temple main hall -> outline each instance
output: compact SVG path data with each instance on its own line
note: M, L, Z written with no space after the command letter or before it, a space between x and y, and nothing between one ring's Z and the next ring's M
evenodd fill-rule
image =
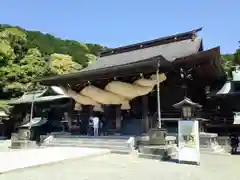
M220 58L220 47L214 47L210 49L204 49L203 39L196 34L203 29L200 28L186 32L139 43L106 50L102 51L98 60L79 72L50 77L38 80L42 85L49 86L56 86L61 87L68 96L74 99L72 108L67 113L72 122L81 121L81 126L86 126L88 117L94 114L98 114L106 119L109 133L134 134L140 134L146 132L151 128L156 126L157 120L157 94L159 93L160 101L161 118L163 126L169 129L169 131L176 131L176 127L177 122L181 116L181 112L173 108L173 104L177 103L187 97L203 106L199 113L202 118L212 120L214 115L210 106L206 93L207 88L211 90L220 88L226 80L226 75L221 65ZM181 71L188 73L188 80L181 78ZM159 92L157 90L157 82L161 83ZM62 116L67 112L59 111ZM84 128L80 131L84 133Z

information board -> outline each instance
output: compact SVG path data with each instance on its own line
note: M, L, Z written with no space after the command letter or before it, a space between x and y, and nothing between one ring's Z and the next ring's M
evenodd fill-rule
M195 120L182 120L178 122L178 144L179 150L178 159L180 163L183 162L187 163L200 164L200 155L199 136L199 122Z

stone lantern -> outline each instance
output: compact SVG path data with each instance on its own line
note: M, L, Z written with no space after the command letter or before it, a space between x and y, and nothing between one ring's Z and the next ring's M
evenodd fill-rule
M182 118L185 120L189 120L193 118L194 117L195 117L196 110L202 107L200 104L194 102L190 99L186 97L185 96L184 100L181 101L173 105L176 109L181 109L182 111Z
M199 123L197 118L195 118L195 114L197 109L203 107L199 104L194 102L190 99L186 97L183 100L173 105L173 107L177 108L182 110L182 117L178 122L178 147L179 149L178 154L178 158L179 162L184 163L196 164L199 165L200 163L200 146L199 127Z

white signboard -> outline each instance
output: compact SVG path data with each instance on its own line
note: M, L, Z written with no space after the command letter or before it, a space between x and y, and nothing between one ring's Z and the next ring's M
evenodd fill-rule
M194 121L192 121L183 120L178 122L178 139L179 151L178 158L180 163L183 162L189 163L200 164L200 156L199 137L199 126L198 121L192 120Z
M234 117L234 123L232 124L240 124L240 112L235 112Z

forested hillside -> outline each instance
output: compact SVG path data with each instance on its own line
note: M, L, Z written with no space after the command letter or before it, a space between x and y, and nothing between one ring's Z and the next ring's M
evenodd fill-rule
M62 74L77 71L86 66L90 63L96 60L96 56L103 47L96 44L86 44L71 40L63 40L55 37L49 34L44 34L37 31L27 31L18 27L14 27L7 25L0 25L0 99L9 99L20 95L27 90L31 90L32 81L36 78L38 78L53 74ZM49 62L51 62L51 68L49 68Z

